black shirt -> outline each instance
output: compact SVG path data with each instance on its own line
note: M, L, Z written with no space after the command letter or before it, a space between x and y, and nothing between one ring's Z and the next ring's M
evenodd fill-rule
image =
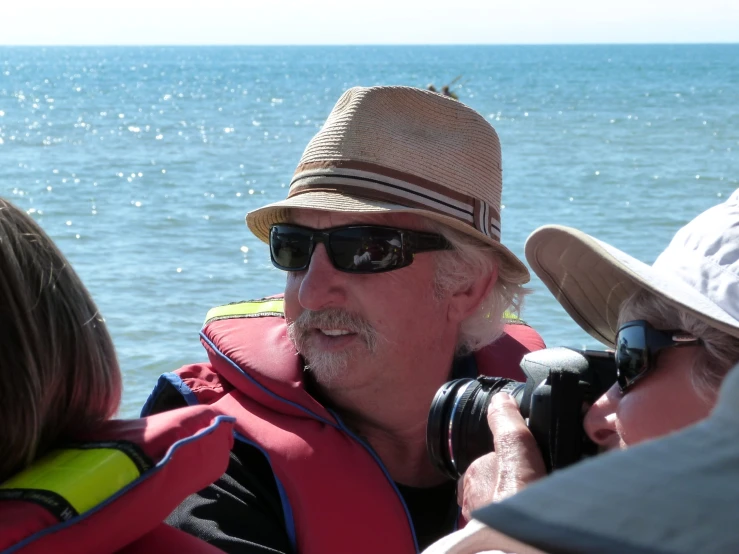
M292 550L287 531L280 497L272 470L264 454L254 446L237 440L234 444L226 473L215 483L184 500L167 519L167 523L201 539L229 553L250 554L291 554ZM413 522L420 550L455 530L459 512L456 501L456 482L450 481L436 487L418 488L396 484L405 502ZM151 414L184 406L185 402L173 386L167 385L156 399Z

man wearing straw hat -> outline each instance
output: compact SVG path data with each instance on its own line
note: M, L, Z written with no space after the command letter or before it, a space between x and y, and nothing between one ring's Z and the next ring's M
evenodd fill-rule
M236 418L237 438L229 469L219 482L187 500L171 517L169 522L230 552L292 552L413 553L454 529L460 524L454 483L438 473L427 458L425 436L428 411L435 392L448 378L481 374L524 379L517 365L524 353L544 346L537 333L506 312L519 309L528 275L526 267L501 242L501 162L498 136L483 116L455 100L427 91L404 87L351 88L338 101L321 130L308 145L293 177L287 199L248 213L247 227L269 246L273 264L288 275L284 296L225 306L210 311L201 335L211 360L162 377L145 409L145 413L188 403L209 403Z

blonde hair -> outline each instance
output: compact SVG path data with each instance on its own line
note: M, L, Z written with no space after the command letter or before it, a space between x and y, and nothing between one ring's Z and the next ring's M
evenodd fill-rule
M698 393L706 399L713 397L727 373L739 360L739 338L733 336L714 328L694 315L664 300L660 297L646 290L642 289L626 300L619 310L619 326L628 321L637 320L645 320L658 329L678 329L702 340L702 347L693 370L692 381Z
M122 386L121 376L112 341L104 322L84 285L53 242L31 218L4 199L0 199L0 380L0 419L2 426L0 433L0 482L25 467L60 441L111 417L119 407Z
M524 297L531 291L523 286L525 282L524 277L491 246L465 233L460 232L436 221L429 220L429 230L441 234L453 246L452 250L439 252L435 283L435 287L438 297L468 287L477 280L497 270L497 280L488 294L483 300L478 310L461 323L457 345L457 354L463 354L476 351L490 344L503 334L503 316L506 311L518 315L523 305Z

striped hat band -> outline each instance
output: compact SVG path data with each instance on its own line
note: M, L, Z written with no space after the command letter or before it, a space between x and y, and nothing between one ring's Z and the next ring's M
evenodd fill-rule
M332 192L352 195L426 210L457 219L493 239L500 240L500 213L482 200L414 175L371 163L345 160L306 163L299 165L291 181L288 199L309 192Z

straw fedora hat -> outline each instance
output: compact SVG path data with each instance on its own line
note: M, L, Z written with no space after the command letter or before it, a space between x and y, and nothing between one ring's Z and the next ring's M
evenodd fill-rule
M739 338L739 188L726 201L705 211L677 232L670 244L650 266L609 245L573 228L555 225L541 227L531 234L525 245L525 255L531 267L573 319L594 338L612 347L616 337L619 313L625 300L641 289L646 289L671 304L690 313L711 326Z
M429 91L407 87L356 87L345 92L337 102L324 125L306 147L291 181L287 199L262 207L247 214L246 221L249 228L261 241L268 242L270 225L288 220L290 210L303 209L357 213L401 212L417 214L440 222L493 246L524 283L529 276L526 266L501 243L500 215L502 186L501 155L499 139L494 129L481 115L458 101Z

